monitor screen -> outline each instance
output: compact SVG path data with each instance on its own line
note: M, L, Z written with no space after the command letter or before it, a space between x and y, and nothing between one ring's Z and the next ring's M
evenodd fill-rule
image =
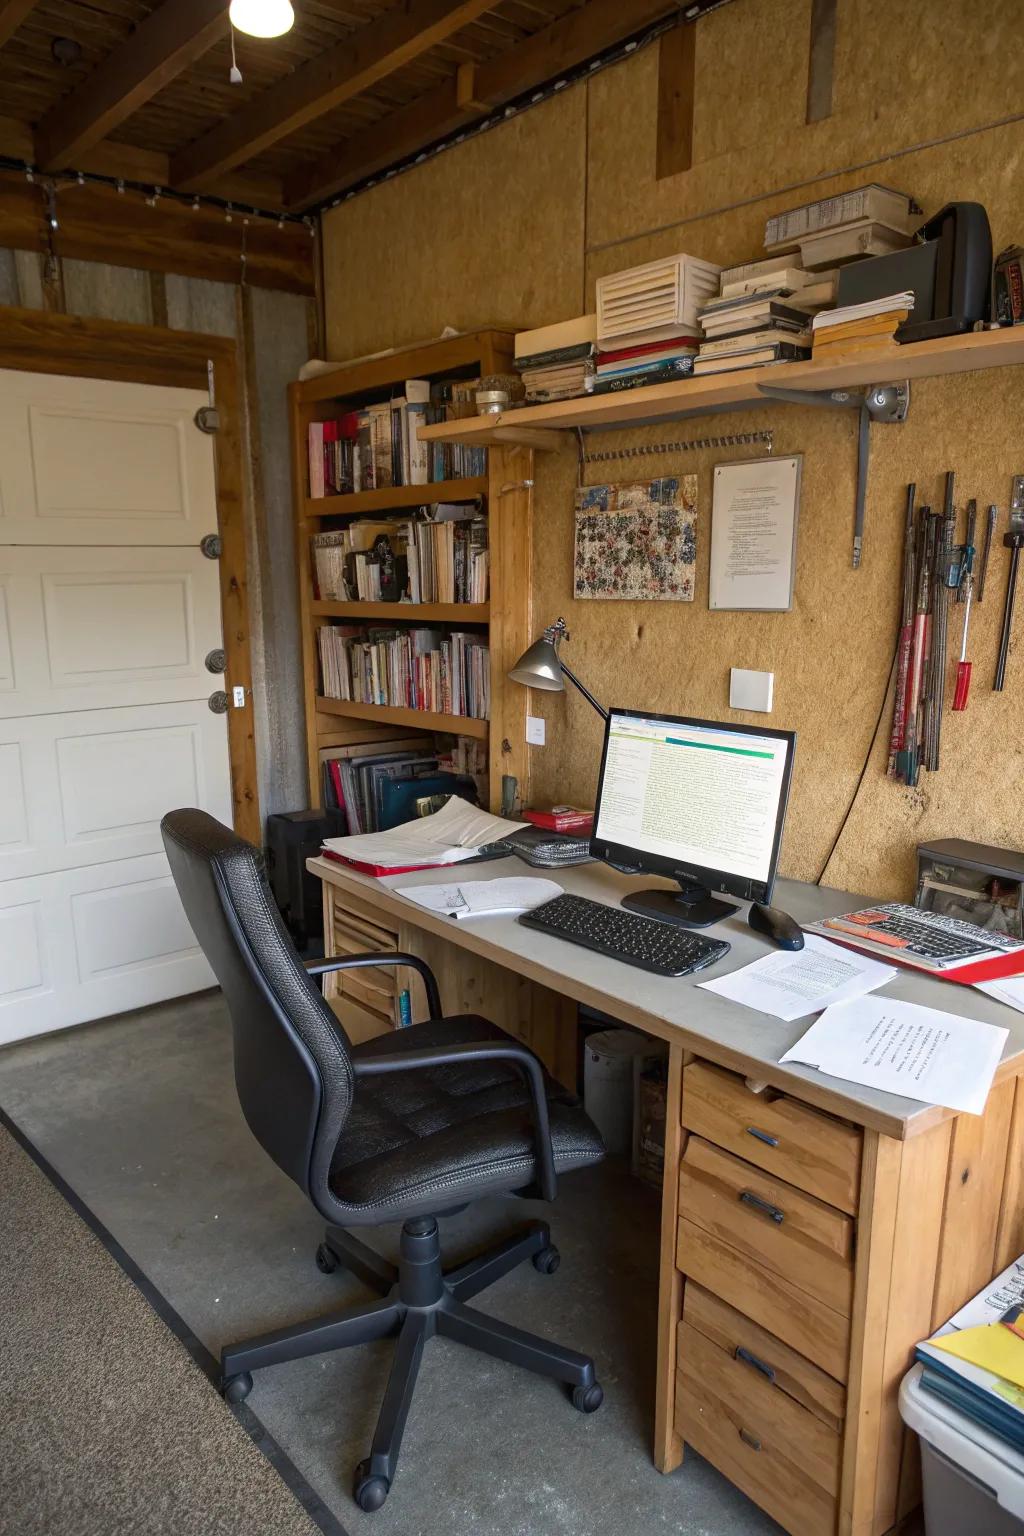
M646 869L681 869L715 877L716 886L742 894L773 883L790 779L794 734L715 722L610 711L594 827L594 843L632 851Z

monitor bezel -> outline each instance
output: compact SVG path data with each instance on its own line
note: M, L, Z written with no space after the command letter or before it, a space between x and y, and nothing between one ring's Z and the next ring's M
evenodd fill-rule
M743 900L769 902L774 888L791 785L797 732L764 726L664 714L657 711L609 707L605 726L590 848L592 856L614 865L662 876L680 883L693 882L706 886L708 890L734 895ZM786 763L776 819L768 878L761 881L700 865L683 865L665 857L600 838L598 832L611 727L614 717L641 720L651 720L670 725L708 728L740 735L757 735L785 741L787 745Z

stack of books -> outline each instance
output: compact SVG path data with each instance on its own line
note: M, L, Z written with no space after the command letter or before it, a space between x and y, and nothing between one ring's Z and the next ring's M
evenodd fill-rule
M922 218L921 207L907 195L873 183L833 197L825 198L773 216L767 220L764 241L765 249L776 254L799 248L802 266L809 270L832 267L867 256L886 255L909 246Z
M1024 1451L1024 1258L1017 1259L927 1340L917 1346L917 1358L924 1366L920 1386L1019 1451Z
M402 735L389 739L357 743L321 750L320 759L324 807L341 812L348 836L384 830L419 813L425 796L457 794L473 803L479 803L486 784L486 750L481 742L468 738L453 738L450 747L439 747L435 737Z
M473 508L439 505L433 516L401 526L400 532L405 544L408 573L408 598L413 603L486 603L489 593L488 521Z
M682 334L671 338L598 351L594 374L585 381L587 394L603 394L669 381L692 374L700 342L696 336Z
M522 377L528 403L541 403L572 398L584 394L587 377L592 373L596 336L596 316L592 314L517 334L515 340L515 364Z
M701 312L700 323L705 337L694 365L694 374L702 375L802 359L810 357L811 343L810 314L791 298L768 292L715 300Z
M477 719L489 719L490 695L489 651L486 639L477 634L428 628L403 629L326 624L318 632L324 697Z
M841 351L845 353L877 349L886 345L897 346L895 331L908 317L914 306L914 292L907 290L901 293L825 311L815 316L812 323L814 358L833 357Z
M418 427L476 415L475 396L480 380L437 381L406 379L403 394L343 414L336 419L310 423L308 431L309 496L315 498L486 474L486 449L451 443L428 445L419 441Z
M418 518L397 522L358 518L344 530L322 532L312 537L316 598L333 601L391 601L396 603L486 603L489 593L489 537L487 517L480 513L478 503L439 503L433 508L421 508ZM382 590L382 574L391 575L387 590Z

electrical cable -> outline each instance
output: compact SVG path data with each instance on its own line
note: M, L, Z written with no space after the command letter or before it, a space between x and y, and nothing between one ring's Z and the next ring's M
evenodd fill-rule
M897 641L876 721L861 770L851 798L826 858L814 883L819 886L826 873L846 828L859 796L884 718L887 704L895 673L899 652L899 646Z

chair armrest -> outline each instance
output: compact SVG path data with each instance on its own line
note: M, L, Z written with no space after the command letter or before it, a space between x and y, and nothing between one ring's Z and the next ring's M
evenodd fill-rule
M537 1057L526 1048L513 1042L483 1041L478 1043L466 1042L445 1046L420 1048L374 1056L354 1056L353 1067L357 1078L403 1071L459 1064L464 1061L506 1060L523 1074L531 1093L538 1184L543 1198L550 1201L556 1197L556 1177L543 1069Z
M314 976L341 970L387 966L404 966L414 970L419 974L424 984L430 1017L434 1019L442 1017L441 1001L436 980L430 967L419 957L404 953L386 951L317 960L303 963L307 974Z

